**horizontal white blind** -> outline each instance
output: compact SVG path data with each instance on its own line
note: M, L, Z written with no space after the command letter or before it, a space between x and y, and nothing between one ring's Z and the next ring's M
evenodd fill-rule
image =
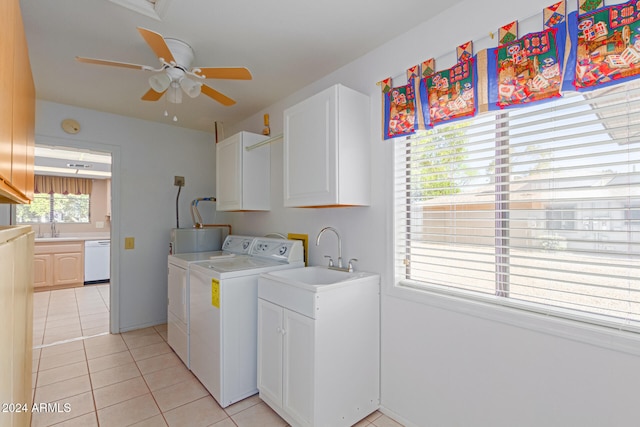
M498 296L497 301L521 302L521 306L595 321L640 326L640 84L633 82L582 94L571 93L553 102L493 113L439 127L408 139L396 140L395 161L395 268L397 282L414 287L445 287Z

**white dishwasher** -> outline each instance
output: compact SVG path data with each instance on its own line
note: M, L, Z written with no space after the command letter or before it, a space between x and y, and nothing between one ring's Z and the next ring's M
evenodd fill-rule
M84 256L85 262L84 267L84 283L87 284L105 282L110 281L110 240L87 240L85 243L85 252Z

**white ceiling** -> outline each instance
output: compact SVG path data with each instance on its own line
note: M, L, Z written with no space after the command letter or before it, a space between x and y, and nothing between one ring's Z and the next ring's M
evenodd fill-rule
M245 119L401 34L461 0L395 0L306 0L157 0L158 7L163 10L160 21L107 0L20 0L27 38L37 98L122 115L171 124L171 118L162 116L165 109L178 116L178 126L212 132L215 122L232 123ZM141 101L140 97L149 89L147 71L86 64L75 61L75 55L158 67L159 61L137 31L139 25L171 38L177 38L191 45L195 52L194 66L212 67L247 66L254 77L251 81L206 80L208 84L238 102L235 106L226 107L203 95L193 99L184 96L182 105L168 104L164 98L156 102ZM145 6L147 0L119 0L139 3Z

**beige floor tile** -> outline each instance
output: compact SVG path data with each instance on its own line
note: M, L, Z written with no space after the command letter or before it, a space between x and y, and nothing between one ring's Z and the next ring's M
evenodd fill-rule
M37 427L48 426L75 418L95 411L93 400L93 396L91 392L87 392L79 395L77 395L54 402L43 402L48 403L56 404L60 411L56 412L36 412L32 414L32 427ZM68 404L69 411L64 410L64 404Z
M231 417L238 427L282 427L288 424L281 418L269 407L264 403L260 403L236 414Z
M89 317L85 316L80 318L80 324L83 329L87 328L91 328L100 326L109 325L110 320L108 315L101 317Z
M103 356L88 360L89 371L93 373L99 371L116 367L128 364L135 362L129 351L124 351L122 352L114 353L109 355Z
M210 427L237 427L235 423L233 422L231 418L227 418L223 420L211 425Z
M129 349L134 359L137 361L160 355L173 352L172 350L163 340L162 342L142 347L135 348Z
M124 344L124 340L120 334L110 334L102 336L88 339L84 340L85 347L86 349L94 347L100 347L105 345L114 344Z
M37 386L42 387L51 384L89 374L86 361L83 361L47 370L42 370L38 372L37 379Z
M379 411L374 411L374 412L368 415L365 419L371 422L376 419L382 416L382 413Z
M121 334L123 338L127 337L140 336L149 335L153 335L157 334L156 330L152 327L145 327L147 328L143 328L125 332Z
M71 326L79 326L80 324L80 317L68 317L70 318L65 318L57 320L48 320L46 323L46 328L48 329L60 327Z
M46 370L75 363L81 362L86 360L85 355L85 351L81 350L75 350L66 353L48 357L42 356L41 355L39 369L42 370Z
M80 320L81 322L85 321L100 320L109 320L109 314L108 312L106 313L98 313L84 314L80 316Z
M95 345L87 346L86 342L90 340L85 340L85 351L88 359L92 359L128 350L125 343L122 341L107 342L102 345ZM99 339L99 338L111 336L112 335L103 335L92 339Z
M162 412L168 411L182 405L192 402L210 394L199 381L195 379L190 379L174 385L161 389L152 392L157 403Z
M387 416L383 414L381 414L381 416L371 421L371 425L378 427L402 427L402 424L399 423Z
M183 365L178 365L171 368L156 371L143 375L151 391L158 390L196 377Z
M70 342L41 348L41 356L46 357L54 356L67 353L74 351L84 350L83 342L80 340Z
M142 377L138 377L94 390L94 396L96 408L99 410L112 405L116 404L150 393L150 391Z
M90 413L71 419L55 425L55 427L98 427L97 415L96 412L90 412Z
M163 343L164 341L158 333L154 331L154 334L145 335L139 336L122 336L129 349L132 349L152 345L152 344Z
M131 425L131 427L166 427L167 425L162 415L157 415L153 417L152 417Z
M153 326L154 329L159 333L163 332L167 332L168 326L166 323L165 324L157 325Z
M256 395L249 397L231 405L224 409L228 415L233 415L238 413L248 408L257 404L261 403L262 401L257 394Z
M94 389L100 388L140 376L142 376L135 363L132 363L104 370L90 374L92 383Z
M160 412L150 393L121 403L98 410L98 419L101 427L121 427L145 420L159 414Z
M168 369L177 366L183 365L183 364L179 357L173 353L168 353L141 360L137 362L138 366L143 374L146 374L163 369Z
M170 427L180 427L184 426L195 427L205 427L228 418L224 411L210 395L207 396L163 413L167 422Z
M91 391L91 384L89 380L89 375L82 375L82 376L60 381L44 386L36 388L35 399L36 402L51 402L60 400L87 392Z

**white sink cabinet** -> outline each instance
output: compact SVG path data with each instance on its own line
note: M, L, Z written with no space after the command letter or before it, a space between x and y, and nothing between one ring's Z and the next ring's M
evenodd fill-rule
M269 144L250 150L245 149L267 139L268 137L247 132L240 132L216 144L216 210L221 211L265 211L270 210L270 148Z
M285 110L284 115L284 207L295 207L369 206L370 202L371 185L370 148L370 116L369 97L339 84L331 87Z
M351 426L379 408L379 387L380 307L379 276L371 274L362 279L334 284L311 287L297 286L278 280L275 275L264 274L259 278L258 296L258 387L261 398L292 426L319 427Z

